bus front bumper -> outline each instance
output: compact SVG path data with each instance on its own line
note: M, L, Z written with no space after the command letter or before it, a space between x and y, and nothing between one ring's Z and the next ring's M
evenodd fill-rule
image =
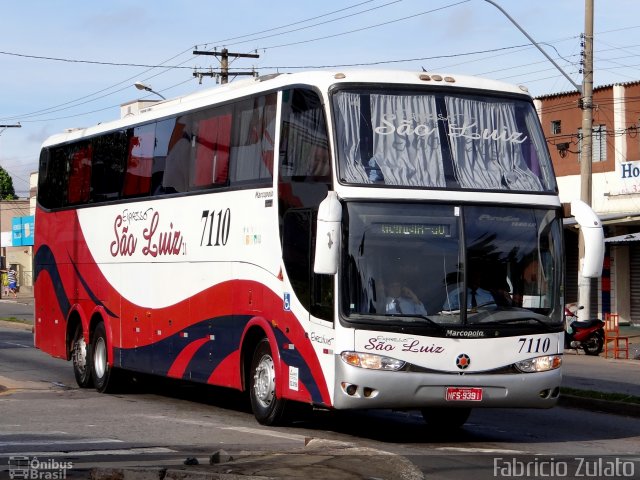
M336 355L336 367L334 405L335 409L369 409L382 408L409 409L431 407L470 407L477 408L500 407L551 408L557 403L562 375L560 368L543 372L498 374L480 373L459 374L455 373L433 373L372 370L348 365ZM478 400L447 400L447 392L461 388L482 398Z

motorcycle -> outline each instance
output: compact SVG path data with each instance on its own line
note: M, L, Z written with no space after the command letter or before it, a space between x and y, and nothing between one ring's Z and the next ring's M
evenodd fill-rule
M583 321L579 321L577 315L577 310L573 311L565 306L565 348L571 348L575 349L582 348L587 355L597 356L602 352L604 345L604 321L597 319L591 319Z

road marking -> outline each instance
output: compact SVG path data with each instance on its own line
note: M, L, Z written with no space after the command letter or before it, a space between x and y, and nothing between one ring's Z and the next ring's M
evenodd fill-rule
M528 452L516 450L502 449L476 448L454 447L439 447L434 450L444 451L448 451L470 453L488 453L511 454L525 454Z
M79 444L94 443L98 444L113 443L124 443L124 441L115 439L93 439L79 438L77 439L53 440L45 440L41 441L33 440L19 440L8 442L4 442L0 441L0 447L13 446L19 445L22 446L26 445L31 446L39 446L60 445Z
M134 453L135 454L150 454L173 453L178 452L175 450L163 447L134 447L129 449L100 450L76 451L55 451L51 452L47 451L39 452L20 452L20 455L29 457L40 456L52 457L53 456L68 456L66 457L101 455L126 455ZM5 457L15 456L15 453L0 453L0 458Z
M232 430L242 433L246 433L254 435L259 435L268 436L304 442L306 437L302 435L277 432L270 430L266 430L244 427L224 427L219 423L207 422L199 420L179 419L162 415L152 415L142 414L138 416L153 420L163 420L185 424L218 428L222 430Z
M33 348L30 346L21 344L13 342L4 341L3 340L0 344L3 344L15 346L23 348Z
M217 428L224 430L231 430L242 433L246 433L254 435L259 435L268 436L304 442L306 437L302 435L284 433L245 427L225 427L218 423L201 421L201 420L180 419L161 415L153 415L141 414L142 417L153 420L162 420L185 424Z
M252 428L244 427L221 427L220 430L230 430L257 435L261 435L300 441L304 441L306 437L302 435L282 433L269 430L264 430Z
M0 437L4 437L14 435L19 435L23 436L30 435L44 436L67 435L71 435L67 432L63 431L49 431L45 432L37 431L17 431L15 432L4 432L0 433ZM23 425L17 424L11 424L9 425L4 425L3 428L16 427L20 427Z
M219 423L209 422L198 420L180 419L166 416L162 415L153 415L141 414L137 416L153 420L161 420L168 421L190 425L204 426L217 428L221 427Z

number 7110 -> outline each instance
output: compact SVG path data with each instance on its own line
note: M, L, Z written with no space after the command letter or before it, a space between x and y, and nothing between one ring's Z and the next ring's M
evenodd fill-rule
M547 337L543 338L519 338L518 342L522 345L520 345L519 353L545 353L549 350L551 343L550 338Z

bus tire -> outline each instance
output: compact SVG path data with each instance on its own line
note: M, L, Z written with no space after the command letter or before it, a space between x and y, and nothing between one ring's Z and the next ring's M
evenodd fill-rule
M101 393L114 393L118 388L118 371L108 364L108 343L104 325L101 321L95 328L92 338L90 354L90 360L92 376L96 390Z
M268 339L264 338L257 345L253 354L249 376L249 394L253 413L258 422L263 425L276 425L283 422L286 403L286 400L276 397L276 367L270 345Z
M426 408L421 410L423 418L429 427L439 430L458 428L462 427L468 419L471 412L471 408L458 408L436 407Z
M71 348L71 354L75 379L80 388L89 388L93 386L92 369L89 359L89 347L84 339L82 325L78 325L73 336Z

